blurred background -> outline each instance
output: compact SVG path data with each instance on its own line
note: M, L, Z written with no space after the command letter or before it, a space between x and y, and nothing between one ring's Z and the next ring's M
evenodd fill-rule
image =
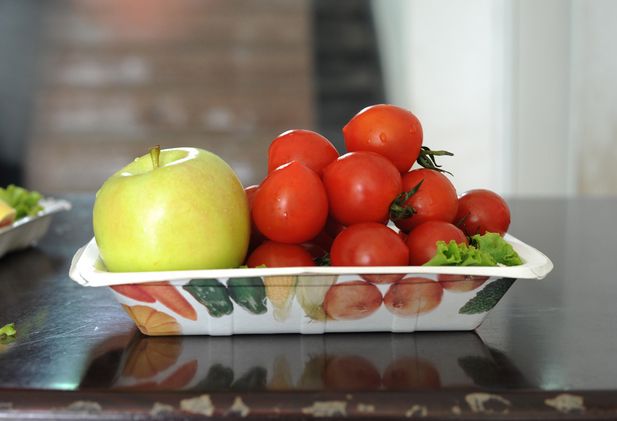
M245 185L259 183L266 173L267 148L272 139L289 128L306 128L321 132L343 152L342 126L366 105L388 102L410 109L423 122L425 146L453 151L456 156L440 161L455 174L454 182L459 192L478 187L489 188L508 196L617 195L617 57L615 53L617 2L609 0L334 0L96 0L0 0L0 187L14 182L48 194L96 191L106 178L154 145L203 147L217 153L233 166Z

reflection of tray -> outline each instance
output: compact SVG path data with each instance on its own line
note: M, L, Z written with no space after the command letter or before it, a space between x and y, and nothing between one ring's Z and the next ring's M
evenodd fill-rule
M265 341L261 337L245 336L212 338L206 337L173 337L155 338L136 335L118 360L113 380L105 385L98 385L87 378L82 381L82 385L135 390L189 390L198 392L249 391L285 391L302 390L313 391L428 390L477 386L490 387L492 381L503 381L503 373L507 371L511 376L518 376L511 366L504 368L504 362L495 358L495 354L473 333L426 333L415 335L365 334L341 334L322 336L298 336L282 335L274 336ZM494 377L489 373L501 373Z
M75 254L70 271L71 278L84 286L112 286L116 297L143 333L150 335L193 335L197 334L224 335L251 333L306 333L387 331L398 332L456 330L472 330L479 326L488 312L502 297L516 278L541 279L552 270L552 262L539 251L511 236L505 236L526 264L509 267L433 267L417 266L395 267L318 267L231 269L165 272L110 273L103 268L94 239ZM392 280L393 275L396 279L415 278L394 283L380 283L376 281ZM475 276L474 280L464 279L468 276Z
M39 202L43 208L36 216L23 218L6 227L0 228L0 257L9 252L26 248L38 242L46 233L50 226L53 214L71 209L70 203L64 200L49 199L43 199Z

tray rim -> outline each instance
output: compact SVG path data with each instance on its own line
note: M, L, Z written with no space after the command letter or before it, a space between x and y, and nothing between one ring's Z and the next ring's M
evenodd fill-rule
M540 251L511 235L506 234L505 238L513 247L525 262L522 266L496 266L492 267L482 266L379 266L363 267L359 266L339 267L326 267L322 266L310 267L253 268L214 269L152 272L110 272L97 269L97 263L100 259L95 237L77 251L73 257L69 273L70 278L81 285L95 287L164 281L175 281L204 278L228 278L270 276L296 276L303 275L307 276L373 274L436 274L471 275L523 279L544 279L554 267L552 261Z

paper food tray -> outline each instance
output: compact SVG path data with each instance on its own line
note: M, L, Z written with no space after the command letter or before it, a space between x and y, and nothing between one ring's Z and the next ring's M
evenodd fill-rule
M218 335L276 333L305 333L390 331L394 332L472 330L478 327L516 279L542 279L553 269L552 263L543 253L507 234L505 238L525 261L523 265L508 267L436 267L414 266L390 267L309 267L230 269L154 272L115 273L106 271L100 259L96 242L92 240L74 255L69 277L84 286L111 287L117 299L143 333L149 335Z

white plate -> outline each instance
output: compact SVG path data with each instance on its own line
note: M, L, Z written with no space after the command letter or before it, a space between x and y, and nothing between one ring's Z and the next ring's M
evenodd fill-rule
M35 244L45 235L50 226L53 215L61 211L66 211L71 209L71 204L64 200L59 200L51 198L46 198L39 201L43 209L35 216L22 218L11 225L0 228L0 257L9 252L26 248Z

